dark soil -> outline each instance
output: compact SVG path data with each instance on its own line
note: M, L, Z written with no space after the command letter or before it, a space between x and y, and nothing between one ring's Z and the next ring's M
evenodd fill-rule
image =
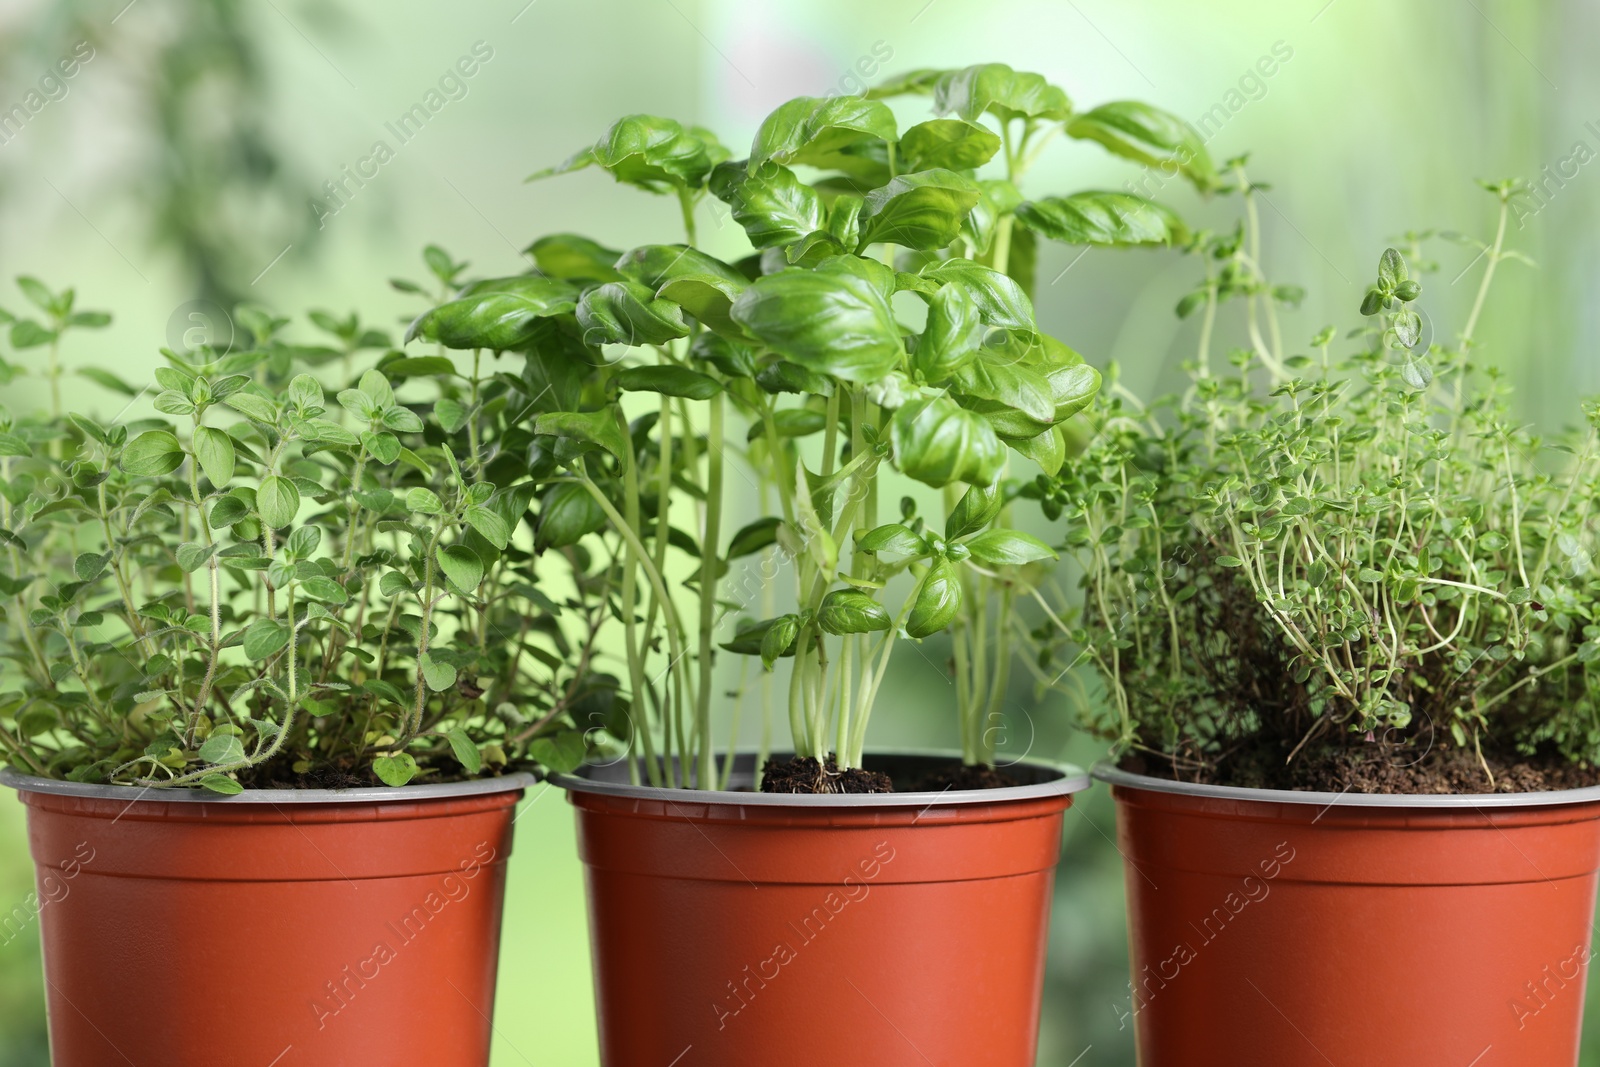
M895 791L893 782L887 774L856 768L840 771L831 755L824 766L813 757L793 758L782 763L769 759L763 769L761 792L768 793L809 794L868 793L891 793Z
M1536 792L1600 785L1600 768L1576 765L1555 753L1534 754L1485 752L1482 763L1472 750L1438 745L1428 750L1376 741L1354 746L1309 746L1288 762L1289 748L1279 743L1260 740L1237 747L1213 766L1198 770L1148 754L1125 757L1121 769L1157 777L1215 785L1286 790L1386 794L1456 794Z
M1022 783L1007 771L986 765L969 765L954 763L929 773L916 784L915 791L942 792L952 790L986 790L1018 786Z
M363 768L364 773L353 773L351 760L345 759L334 762L315 764L303 773L295 772L292 765L298 757L287 753L265 764L240 773L238 781L248 789L345 789L380 786L384 784L372 774L370 768Z

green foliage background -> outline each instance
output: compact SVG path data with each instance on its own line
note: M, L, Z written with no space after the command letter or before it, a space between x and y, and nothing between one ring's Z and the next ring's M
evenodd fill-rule
M1268 183L1268 269L1310 292L1285 329L1302 342L1328 321L1353 326L1362 282L1387 238L1413 228L1487 229L1491 204L1471 179L1522 176L1546 183L1513 238L1541 269L1509 268L1483 334L1485 353L1512 369L1526 417L1550 428L1575 416L1574 395L1599 390L1596 224L1600 219L1600 73L1586 47L1600 30L1600 10L1579 0L1479 0L1471 4L1397 5L1371 0L1056 2L1017 0L587 0L467 0L449 5L216 1L32 0L0 13L0 112L19 102L55 62L85 39L96 52L56 98L0 145L0 278L31 271L117 317L66 355L143 381L188 300L250 298L295 311L314 305L389 321L417 310L384 280L416 273L416 250L434 239L487 274L518 269L518 250L540 232L578 228L613 246L677 238L676 204L642 197L594 175L525 187L520 178L589 142L617 115L644 110L714 127L738 145L771 107L794 95L855 90L861 73L999 60L1043 73L1085 102L1138 97L1208 124L1214 157L1253 150L1251 176ZM495 1063L596 1063L580 869L565 801L536 789L518 826L503 951ZM1133 1045L1113 1006L1126 988L1121 872L1108 793L1096 789L1067 815L1040 1061L1130 1064ZM1171 253L1089 253L1053 246L1040 262L1039 322L1099 366L1118 359L1133 390L1148 394L1176 383L1194 333L1171 309L1193 283L1196 266ZM869 745L953 744L952 719L908 712L949 703L938 649L898 657ZM45 1064L38 949L33 929L0 948L0 1067ZM1005 748L1091 762L1094 744L1069 736L1060 697L1039 701L1018 682ZM1046 155L1038 184L1119 187L1131 172L1080 144ZM32 886L19 804L0 797L0 916ZM480 40L493 55L404 142L389 128ZM1472 286L1450 284L1470 257L1447 246L1424 303L1440 322L1458 321ZM1230 222L1231 204L1205 205L1173 181L1161 193L1199 224ZM122 401L79 379L67 391L72 404L114 413ZM0 387L13 410L43 402L43 381L22 378ZM360 185L344 177L382 140L392 156ZM728 220L701 226L709 251L735 247L738 229ZM1592 1024L1585 1064L1600 1064L1600 1027ZM345 180L345 205L332 203L322 183ZM20 303L5 282L0 305Z

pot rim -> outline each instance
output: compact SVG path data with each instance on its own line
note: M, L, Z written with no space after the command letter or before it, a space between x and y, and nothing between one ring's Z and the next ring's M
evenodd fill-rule
M0 767L0 784L20 791L75 797L134 802L180 803L301 805L310 804L358 804L431 800L490 794L527 788L538 782L538 776L530 772L515 772L497 777L459 782L396 787L360 787L348 789L268 789L250 790L231 796L195 789L165 789L124 785L85 784L24 774L10 767Z
M981 805L1069 795L1088 789L1092 784L1090 773L1074 764L1038 758L1023 758L999 769L1024 766L1059 775L1054 780L988 790L955 790L868 794L778 794L731 790L703 790L674 787L669 788L593 779L592 772L619 764L587 764L572 774L548 774L547 783L571 792L635 799L662 800L675 804L816 808L930 808ZM868 758L892 757L961 760L961 753L947 750L903 749L870 753ZM758 753L746 749L733 754L736 761L753 763ZM790 754L774 751L769 757L781 757Z
M1089 773L1094 778L1107 784L1175 795L1242 801L1300 805L1414 809L1472 809L1545 807L1600 802L1600 786L1561 790L1513 793L1401 794L1279 790L1181 782L1128 772L1102 761L1094 764Z

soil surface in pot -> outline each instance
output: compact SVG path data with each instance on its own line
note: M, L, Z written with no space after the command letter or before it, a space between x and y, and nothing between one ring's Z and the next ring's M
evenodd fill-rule
M797 757L780 763L769 758L763 769L761 791L768 793L813 794L862 793L890 793L896 790L888 774L853 767L842 772L831 755L825 765L812 757Z
M314 764L304 771L295 771L294 764L299 758L289 752L264 764L238 772L238 781L247 789L337 790L388 786L372 770L371 765L359 766L353 757L347 756ZM453 783L467 781L475 777L495 777L491 773L468 777L457 768L455 773L434 773L420 774L411 781L415 785ZM506 766L503 774L527 768L519 766Z
M971 766L953 762L904 781L896 780L883 772L854 768L841 772L830 755L825 766L812 757L796 758L781 762L768 759L763 772L761 791L769 793L879 793L902 792L942 792L950 790L980 790L1012 787L1021 784L1012 774L991 766Z
M1457 794L1538 792L1600 785L1600 768L1575 765L1555 753L1484 752L1482 760L1472 750L1438 745L1426 749L1376 740L1357 746L1308 746L1289 761L1289 748L1276 740L1258 739L1241 743L1213 766L1199 769L1149 753L1123 758L1120 769L1140 774L1202 784L1283 790L1391 794Z

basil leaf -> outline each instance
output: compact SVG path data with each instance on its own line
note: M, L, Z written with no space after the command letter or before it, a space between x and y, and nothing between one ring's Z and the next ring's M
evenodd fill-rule
M979 199L979 188L973 180L949 170L935 169L900 175L867 194L860 212L861 244L890 243L921 250L944 248L959 236L963 220Z
M887 610L870 596L863 592L851 589L842 589L827 593L818 609L817 619L820 626L828 632L837 635L854 634L889 630L892 624Z
M1088 191L1065 197L1049 197L1042 200L1025 202L1016 209L1017 220L1042 236L1065 243L1108 246L1167 245L1182 243L1188 235L1184 224L1169 210L1153 201L1128 193L1104 191Z
M915 592L912 608L907 620L906 633L913 638L925 638L945 629L955 617L961 604L961 587L955 565L943 558L935 559Z
M966 410L946 395L907 403L896 411L891 423L891 433L896 466L907 475L933 487L942 487L960 480L976 485L991 485L1004 464L1004 448L994 431L980 416Z
M663 343L689 334L680 306L670 300L658 299L651 288L636 282L624 280L605 284L585 292L577 303L577 320L583 331L584 343L590 345L609 343L633 346Z
M1064 130L1072 138L1097 141L1114 153L1152 167L1176 168L1201 192L1213 191L1222 184L1199 132L1190 124L1174 114L1137 101L1118 101L1105 104L1071 117Z
M848 381L872 382L899 368L905 355L902 336L881 281L853 257L841 257L815 269L790 268L757 280L733 303L732 318L780 355L808 370Z
M752 245L758 250L787 245L824 226L825 216L821 197L814 188L801 182L791 170L774 163L765 164L752 174L742 162L720 164L712 173L708 187L713 196L729 205L734 221L744 229Z
M981 321L988 326L1034 334L1037 330L1032 304L1017 282L1004 273L966 259L950 259L930 264L920 272L921 277L939 285L951 283L963 288L976 304Z
M799 163L826 169L837 169L839 152L867 141L893 142L897 136L895 117L886 105L860 96L836 95L825 97L799 97L787 102L768 115L756 132L747 166L752 173L769 160L780 164Z
M405 342L418 338L454 349L485 349L500 351L516 348L533 338L542 318L570 313L576 307L577 289L569 283L558 279L530 276L520 276L481 286L471 294L436 307L416 319L405 332Z
M618 385L625 391L641 391L698 400L706 400L720 392L722 387L713 377L686 368L674 366L646 366L625 369L617 374Z
M534 261L542 275L563 280L604 282L616 280L623 276L614 266L623 253L605 247L590 239L576 234L563 233L545 236L535 241L525 251Z
M1056 554L1054 550L1034 536L1016 530L994 529L983 532L963 543L975 560L992 565L1020 565L1045 559L1055 559Z
M934 88L934 111L940 115L954 113L971 123L986 112L1003 121L1019 118L1065 120L1071 115L1071 103L1065 91L1049 83L1042 75L1016 71L1004 63L988 63L946 72L939 77Z
M986 127L960 119L934 119L912 126L901 136L897 156L907 171L920 171L932 168L944 168L952 170L969 170L978 168L992 159L1001 146L1001 138Z
M1000 484L997 480L993 485L974 485L968 488L947 517L945 525L945 538L951 541L966 537L987 527L999 513L1005 501Z

